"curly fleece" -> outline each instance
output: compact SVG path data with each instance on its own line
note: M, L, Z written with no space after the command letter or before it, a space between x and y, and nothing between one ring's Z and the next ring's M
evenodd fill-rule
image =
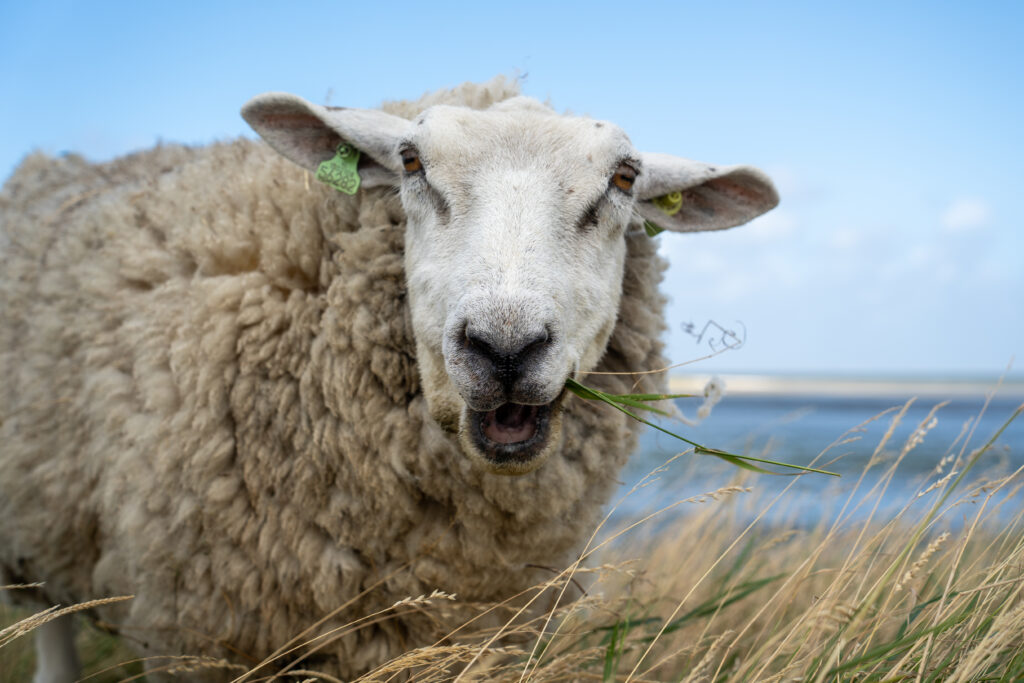
M403 274L404 213L396 193L375 188L349 197L325 187L259 142L243 139L199 148L166 145L101 164L37 153L27 157L0 193L0 543L0 567L10 580L45 582L39 597L57 604L129 593L134 599L98 611L147 654L205 654L253 664L341 605L348 604L328 625L345 623L408 597L443 589L466 603L503 599L551 575L534 567L563 567L573 560L596 523L638 434L637 425L608 408L575 399L567 400L562 448L541 469L520 477L501 477L477 471L460 450L456 437L431 420L421 393ZM657 290L664 264L638 224L627 231L628 254L619 319L599 371L635 371L661 367L662 297ZM317 667L349 677L446 633L454 624L408 613L356 631L320 650ZM500 80L428 95L417 103L386 103L383 108L407 118L440 101L482 108L516 93L516 84ZM634 388L633 377L591 376L591 383L618 393Z

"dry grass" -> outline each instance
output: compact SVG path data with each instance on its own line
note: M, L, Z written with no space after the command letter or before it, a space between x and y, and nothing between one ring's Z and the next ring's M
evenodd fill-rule
M945 460L898 513L881 515L881 499L904 460L928 435L933 415L926 417L903 444L889 443L905 409L881 417L891 423L867 469L877 475L843 483L847 498L837 501L838 513L814 523L795 517L786 523L768 514L786 503L788 491L769 496L758 492L758 479L746 472L720 490L678 501L638 521L611 517L596 530L579 562L509 604L489 607L514 614L501 629L483 630L471 622L430 647L411 650L360 678L364 681L958 681L1024 679L1024 506L1021 499L1022 471L986 478L983 464L995 437L972 451L964 447ZM300 658L287 665L278 659L235 680L336 680L304 669ZM0 645L0 678L18 681L27 670L24 638L14 637ZM399 602L388 611L445 609L452 596L437 594ZM557 609L534 611L524 605L564 593L565 598ZM298 641L283 648L306 651L324 643L323 635L315 642ZM572 602L573 582L588 584L586 596ZM342 627L325 638L342 637L350 628ZM359 622L388 616L377 613ZM24 633L24 626L4 631Z
M83 619L77 628L76 643L86 674L98 674L88 680L92 683L112 683L129 679L142 673L142 666L126 642ZM0 603L0 627L9 637L0 648L0 681L15 683L23 681L30 681L35 662L31 631L42 623L51 610L37 612ZM0 590L19 590L14 587L0 587Z

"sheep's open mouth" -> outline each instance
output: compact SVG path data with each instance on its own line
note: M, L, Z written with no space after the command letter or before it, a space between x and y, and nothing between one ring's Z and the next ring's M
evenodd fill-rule
M495 410L481 414L480 427L484 437L490 441L499 444L512 444L525 442L532 438L537 432L540 407L511 403L507 403Z
M470 435L473 443L483 456L493 465L510 473L516 473L532 469L529 465L547 446L551 435L552 415L560 400L544 405L529 405L513 403L506 403L491 411L469 411Z

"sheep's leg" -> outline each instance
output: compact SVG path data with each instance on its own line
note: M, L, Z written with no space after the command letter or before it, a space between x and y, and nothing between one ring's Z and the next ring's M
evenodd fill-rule
M80 666L74 643L73 615L66 615L37 627L35 631L36 667L33 683L70 683L79 679Z

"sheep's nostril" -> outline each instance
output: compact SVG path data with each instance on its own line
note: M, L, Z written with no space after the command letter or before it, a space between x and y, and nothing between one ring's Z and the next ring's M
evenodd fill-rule
M547 344L550 339L550 335L546 327L545 329L538 334L524 345L518 355L523 355Z
M468 325L464 333L465 341L465 345L467 349L475 351L489 359L494 359L506 355L497 351L482 335L470 331Z

